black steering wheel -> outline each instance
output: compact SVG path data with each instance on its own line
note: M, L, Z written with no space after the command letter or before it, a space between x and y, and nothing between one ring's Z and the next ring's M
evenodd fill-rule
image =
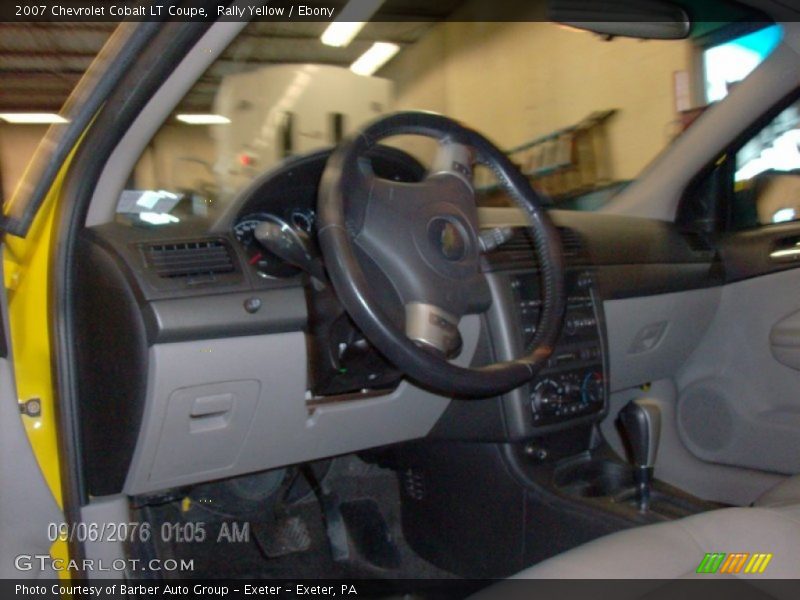
M542 199L508 157L482 135L442 115L424 112L402 112L383 117L341 142L328 161L321 182L318 203L318 238L330 280L343 306L371 343L400 370L419 384L437 392L466 398L499 395L530 381L549 356L559 334L565 306L564 261L558 232L542 206ZM475 368L460 367L448 361L462 346L458 326L461 316L487 311L492 301L489 285L481 268L479 230L472 178L473 162L487 165L527 216L534 241L540 273L543 306L535 337L524 358ZM438 139L439 147L430 174L419 183L404 183L382 179L373 174L365 154L384 138L410 134ZM384 309L357 256L367 256L391 283L405 310L405 331Z

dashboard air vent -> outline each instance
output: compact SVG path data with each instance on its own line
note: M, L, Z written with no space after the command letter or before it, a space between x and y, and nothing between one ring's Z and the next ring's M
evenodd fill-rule
M147 244L142 247L147 265L153 270L158 277L170 279L221 275L234 272L236 268L231 249L225 241L220 239L213 239Z
M564 251L566 257L579 257L583 255L584 251L583 243L579 235L574 230L563 227L558 228L560 234Z
M487 255L487 260L490 265L496 268L506 268L522 266L533 266L536 262L536 254L532 236L529 228L516 228L511 239ZM558 227L562 242L565 257L568 263L580 262L584 257L584 248L583 243L579 235L571 229L563 227Z

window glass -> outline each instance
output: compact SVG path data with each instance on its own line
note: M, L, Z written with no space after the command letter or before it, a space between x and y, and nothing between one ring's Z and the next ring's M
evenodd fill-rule
M782 112L736 153L734 180L735 213L734 218L736 229L800 220L800 103L795 103Z
M559 208L578 210L601 209L673 140L682 123L687 99L704 96L691 74L697 56L692 39L669 41L610 38L548 22L368 22L347 45L336 47L323 43L327 22L256 22L249 24L198 81L146 147L117 206L121 221L164 226L188 219L209 219L225 210L255 179L299 156L334 145L373 119L397 110L425 110L445 114L483 133L504 151L537 188ZM509 206L510 200L488 169L475 173L479 203L489 206ZM388 141L429 167L437 147L428 140L410 137ZM377 62L364 59L370 52Z
M189 219L205 219L217 215L254 179L292 157L331 147L369 121L389 111L392 97L392 81L383 77L359 75L345 66L315 62L293 62L303 55L328 61L335 50L324 46L305 29L319 24L299 24L296 35L316 42L317 52L301 51L296 39L285 40L293 28L291 24L252 23L201 78L158 132L139 159L117 206L117 211L125 220L153 225L166 225ZM288 62L282 63L273 59L282 55Z
M705 94L708 102L715 102L724 98L734 86L749 74L775 49L782 37L782 28L778 25L774 25L736 38L725 43L712 46L703 52L703 60L705 75Z

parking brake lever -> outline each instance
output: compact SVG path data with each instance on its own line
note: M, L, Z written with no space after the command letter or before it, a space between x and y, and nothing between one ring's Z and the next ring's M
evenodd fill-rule
M328 279L320 256L308 234L290 227L273 222L263 222L254 230L254 237L263 247L286 262L303 270L322 283L328 285Z

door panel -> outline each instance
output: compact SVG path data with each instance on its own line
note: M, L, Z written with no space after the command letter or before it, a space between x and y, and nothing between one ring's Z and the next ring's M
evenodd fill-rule
M0 326L5 352L0 358L0 458L0 522L2 526L2 542L0 546L0 578L22 579L39 577L46 574L38 570L38 562L30 561L31 570L19 570L16 565L16 557L20 555L48 555L50 548L48 537L48 524L63 522L63 517L44 479L25 431L22 420L29 417L20 415L14 377L6 335L8 328L5 289L0 291ZM3 280L2 265L0 261L0 281ZM23 561L23 567L29 563ZM3 250L0 244L0 255Z
M800 370L800 310L783 319L773 326L770 335L770 340L773 356L784 365L796 370Z
M720 339L740 323L720 314L724 294L728 305L739 291L725 286L605 302L611 371L609 416L602 424L603 435L620 455L626 454L615 415L630 401L637 398L645 398L658 404L662 413L660 442L656 460L656 477L705 499L737 505L748 505L783 477L763 471L761 466L745 469L735 460L728 460L703 450L725 441L741 434L732 427L732 421L723 410L714 411L714 399L722 394L711 395L700 383L719 387L714 370L721 366L719 350L734 341ZM660 335L649 348L640 349L638 341L655 324L663 324ZM690 392L700 399L694 410L682 410L691 399ZM764 354L770 355L769 326L765 326ZM701 437L700 443L692 443L686 434L687 430ZM680 395L675 381L679 373L684 387ZM750 309L737 307L743 316ZM793 271L796 275L800 284L800 271Z
M729 235L721 241L720 251L725 265L726 281L733 282L794 269L800 266L800 254L787 254L787 250L800 249L797 245L800 240L800 228L797 222L792 222L744 231Z
M767 490L781 481L782 477L762 471L709 463L699 458L687 448L678 430L676 409L678 393L673 379L664 379L653 383L644 389L637 387L612 393L610 399L610 415L616 415L631 399L644 398L657 404L661 410L662 427L658 452L656 456L655 473L657 478L707 500L736 505L749 505ZM625 449L614 420L606 419L602 425L603 434L620 456L625 456Z
M768 227L732 236L724 242L721 251L727 272L742 274L741 266L748 265L750 278L730 283L723 287L718 309L704 337L677 377L678 389L677 421L682 440L695 455L706 461L787 474L800 473L800 373L796 368L800 361L800 282L800 269L794 268L774 272L776 260L770 258L777 240L786 238L791 230L800 236L800 227L796 223L778 228Z

